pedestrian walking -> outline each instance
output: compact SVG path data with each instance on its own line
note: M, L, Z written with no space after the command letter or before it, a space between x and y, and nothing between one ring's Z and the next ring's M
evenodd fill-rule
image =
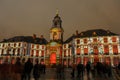
M15 70L14 68L15 72L15 80L21 80L22 67L22 65L20 61L20 58L18 58L17 57L16 62L14 66Z
M25 62L24 70L25 76L25 80L30 80L31 76L32 75L30 75L33 67L33 63L32 63L30 58L28 58L27 62Z
M89 77L90 72L91 70L91 66L89 65L91 65L89 61L88 61L86 65L87 76Z
M76 66L74 62L72 65L72 70L71 75L73 79L75 76L75 72Z
M25 64L25 58L23 58L21 63L22 65L22 71L21 76L21 80L25 80L26 76L25 77L25 72L24 68Z
M40 74L40 68L38 62L38 60L36 60L36 62L33 68L33 76L35 80L39 80Z

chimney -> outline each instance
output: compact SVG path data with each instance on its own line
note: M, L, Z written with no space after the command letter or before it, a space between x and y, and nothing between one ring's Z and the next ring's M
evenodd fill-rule
M33 34L33 39L36 39L36 34Z
M42 36L41 34L40 39L43 39L43 35Z
M76 35L78 35L78 30L76 30Z

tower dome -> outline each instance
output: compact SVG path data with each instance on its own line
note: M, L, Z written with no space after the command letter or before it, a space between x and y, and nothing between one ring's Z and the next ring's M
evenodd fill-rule
M53 20L53 24L51 29L50 30L50 40L54 41L58 41L63 42L63 34L62 21L58 13L57 13Z

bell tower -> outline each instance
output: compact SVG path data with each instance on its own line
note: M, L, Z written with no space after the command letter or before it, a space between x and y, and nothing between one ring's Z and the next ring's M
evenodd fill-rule
M59 18L58 10L56 14L56 15L53 20L52 25L52 27L50 29L50 41L47 46L47 57L48 55L47 63L52 66L52 65L56 65L58 63L62 62L62 50L63 38L63 34L62 21L60 17Z
M63 34L62 21L60 17L59 18L58 10L56 14L56 15L53 20L52 28L50 30L50 41L53 41L62 43L63 41Z

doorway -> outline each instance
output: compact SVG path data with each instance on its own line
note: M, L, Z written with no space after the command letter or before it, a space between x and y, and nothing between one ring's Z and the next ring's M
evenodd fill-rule
M52 54L51 52L50 59L50 64L56 64L56 53L54 51Z

